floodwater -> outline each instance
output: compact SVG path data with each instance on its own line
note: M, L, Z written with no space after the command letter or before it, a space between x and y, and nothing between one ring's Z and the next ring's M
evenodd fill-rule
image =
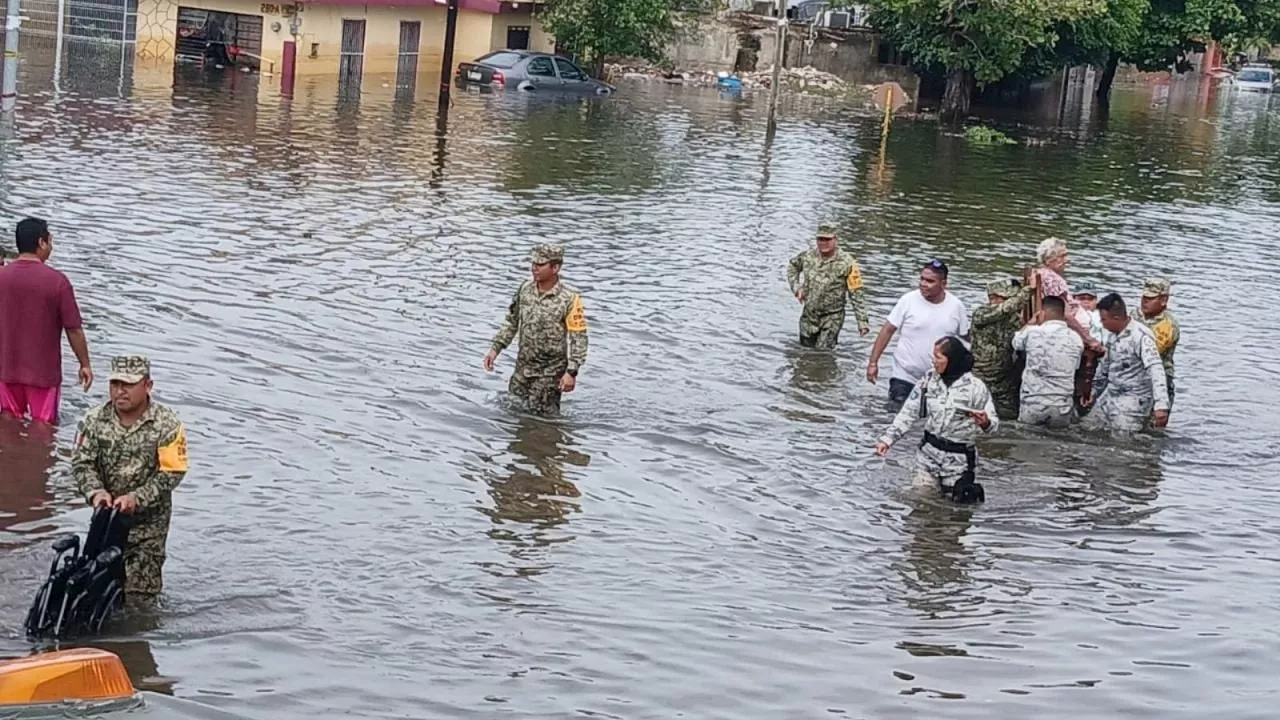
M1276 704L1280 581L1275 432L1278 322L1266 280L1280 261L1280 102L1195 88L1122 90L1106 123L1073 103L1004 127L1033 145L973 148L925 123L898 122L880 164L877 117L788 103L774 143L766 148L762 106L703 90L631 85L608 101L458 94L444 141L437 139L432 82L397 92L392 79L366 78L362 95L327 80L300 79L294 100L281 100L275 80L129 67L59 83L30 68L0 164L5 223L34 212L54 223L57 265L76 283L100 377L113 353L150 354L158 396L187 422L193 469L176 496L163 608L97 644L120 652L139 686L249 717L776 718L1265 718ZM883 393L862 377L869 342L848 331L834 356L801 352L783 267L822 221L836 221L862 262L876 326L928 257L948 259L955 292L972 307L988 279L1029 265L1036 241L1055 234L1071 243L1070 279L1091 279L1134 300L1144 275L1170 276L1182 332L1174 419L1164 436L1131 441L1007 429L982 446L988 503L962 510L908 491L909 443L879 461L870 449L889 418ZM566 244L565 276L586 294L592 353L559 421L520 417L503 403L510 356L490 376L479 362L538 241ZM88 523L67 471L73 424L58 430L55 450L11 423L0 429L0 656L29 653L18 627L47 561L46 538ZM64 411L73 418L104 398L102 384L87 395L67 386Z

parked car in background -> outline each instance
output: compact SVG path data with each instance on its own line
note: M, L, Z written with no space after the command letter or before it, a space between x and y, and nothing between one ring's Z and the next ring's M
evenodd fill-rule
M1252 65L1243 67L1237 74L1234 81L1235 85L1241 90L1265 92L1270 92L1275 89L1276 81L1276 73L1270 66L1256 66Z
M568 59L553 54L515 50L498 50L485 55L471 62L460 63L454 81L459 87L489 90L515 89L526 91L551 91L607 95L614 91L614 87L590 76Z

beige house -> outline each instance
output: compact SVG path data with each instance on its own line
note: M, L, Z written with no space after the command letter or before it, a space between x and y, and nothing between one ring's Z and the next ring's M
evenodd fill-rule
M295 4L268 3L257 0L138 0L136 55L141 60L171 61L178 59L245 65L278 74L289 42L294 44L296 75L436 72L442 60L447 12L443 0L367 0L358 4L341 0L304 0ZM552 52L555 41L537 21L537 3L502 0L460 0L454 58L455 63L471 60L493 50L508 48Z

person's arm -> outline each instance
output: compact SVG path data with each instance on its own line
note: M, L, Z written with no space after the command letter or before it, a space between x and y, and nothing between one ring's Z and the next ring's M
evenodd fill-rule
M804 253L802 252L791 259L787 268L787 276L788 284L792 294L798 298L802 303L804 299L802 293L803 288L800 284L800 279L803 268L803 263Z
M72 475L78 491L88 502L92 503L95 495L101 492L107 492L103 480L98 473L97 462L99 451L99 443L95 425L90 416L86 416L80 423L71 458Z
M586 347L588 343L586 336L586 311L582 305L582 295L575 295L564 318L564 330L568 335L568 367L567 372L572 380L586 362Z
M86 336L83 330L83 322L74 291L69 281L64 279L59 298L59 319L70 346L77 359L79 365L78 378L83 390L88 391L94 380Z
M996 431L999 427L999 418L994 403L993 398L988 388L984 384L979 387L976 399L980 401L986 425L978 424L979 429L986 434L990 434Z
M907 400L899 410L891 424L877 442L877 452L882 455L910 430L920 418L920 397L926 390L928 377L917 384Z
M1167 316L1152 328L1157 352L1163 356L1166 352L1175 347L1179 339L1179 331L1177 325Z
M865 335L869 330L869 320L864 293L863 282L860 267L856 260L852 260L846 280L846 285L851 306L858 324L860 334Z
M892 337L898 328L887 320L882 326L874 342L868 362L866 373L869 381L875 383L878 378L878 367L881 357Z
M1154 339L1144 333L1140 339L1140 359L1147 372L1152 388L1154 402L1153 410L1157 412L1167 412L1170 406L1166 375L1162 361L1157 350Z
M155 474L136 489L130 493L140 510L145 510L156 504L159 500L174 490L183 480L188 469L187 446L184 426L179 422L162 437L157 453L157 470Z
M1112 352L1106 352L1101 357L1097 365L1090 395L1084 404L1088 405L1093 403L1103 392L1106 388L1109 382L1109 374Z
M1015 351L1022 352L1026 352L1029 337L1032 326L1024 326L1015 333L1012 340L1012 346Z
M494 362L500 353L507 348L515 338L519 329L520 321L520 300L522 285L511 302L508 312L501 327L491 342L491 347L483 362L485 370L492 371Z

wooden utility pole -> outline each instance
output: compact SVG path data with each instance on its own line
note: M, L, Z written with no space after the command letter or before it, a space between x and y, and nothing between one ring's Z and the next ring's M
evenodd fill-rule
M456 36L459 0L448 0L445 39L441 71L439 97L439 116L447 116L450 100L450 93L453 80L453 60Z
M781 72L785 56L785 49L788 27L786 15L786 6L787 0L777 0L777 27L775 43L775 55L771 82L766 136L771 140L776 130L776 113L781 81Z

